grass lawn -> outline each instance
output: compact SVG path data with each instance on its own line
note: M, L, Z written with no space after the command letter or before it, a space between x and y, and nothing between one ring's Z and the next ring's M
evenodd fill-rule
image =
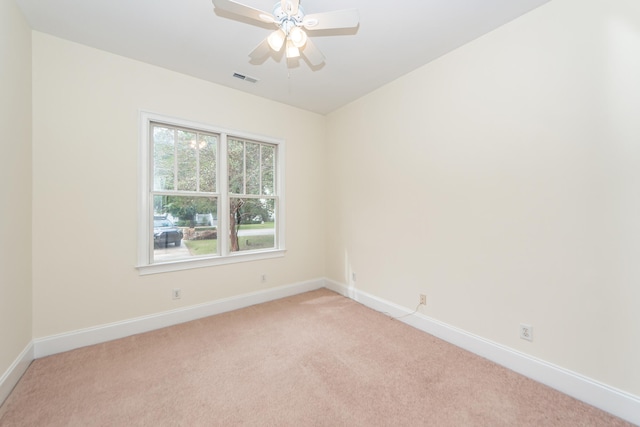
M240 251L270 248L274 247L274 235L265 235L261 236L239 236ZM196 256L215 254L217 251L217 239L210 239L208 240L184 240L183 242L189 250L191 255Z
M191 255L195 256L215 254L217 251L217 239L210 239L208 240L184 240L183 242L189 250Z
M274 235L262 235L260 236L239 236L238 239L239 241L240 251L247 250L252 250L270 248L274 247Z
M239 230L258 229L273 229L274 227L274 223L272 222L264 222L266 223L258 224L241 224L240 223Z

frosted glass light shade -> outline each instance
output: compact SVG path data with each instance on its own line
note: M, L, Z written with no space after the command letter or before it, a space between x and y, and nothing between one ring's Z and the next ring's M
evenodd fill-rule
M286 57L289 58L296 58L300 56L299 48L295 46L291 40L287 40L286 49Z
M280 28L269 35L267 39L268 43L271 48L272 49L277 52L281 49L286 37L284 33Z
M289 34L289 38L294 45L298 48L300 48L304 46L307 40L307 36L306 32L299 27L295 27L291 29Z

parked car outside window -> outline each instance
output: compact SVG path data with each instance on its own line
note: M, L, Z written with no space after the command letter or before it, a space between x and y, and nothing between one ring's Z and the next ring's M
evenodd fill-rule
M159 247L165 247L172 242L176 247L180 246L183 238L183 231L177 227L168 219L154 219L154 246Z

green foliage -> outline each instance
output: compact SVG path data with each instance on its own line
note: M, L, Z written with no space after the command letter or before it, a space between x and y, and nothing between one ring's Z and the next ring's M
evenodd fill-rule
M212 214L213 218L217 218L217 201L215 197L179 196L154 196L154 212L158 215L170 214L175 218L180 218L179 225L194 227L196 224L195 218L197 214Z
M275 201L272 199L234 199L243 202L231 204L236 207L237 212L236 217L240 219L239 224L255 224L265 222L271 222L274 220L275 212Z
M211 214L212 218L218 219L217 199L206 193L219 192L216 181L218 135L153 123L153 189L157 192L154 197L154 215L170 215L177 220L178 225L192 227L199 225L196 219ZM236 231L240 225L274 221L276 215L274 198L276 186L276 145L239 139L230 137L227 142L228 190L233 197L229 200L229 216L228 220L232 251L242 250ZM174 194L188 191L188 195L180 196ZM157 193L175 193L170 195Z
M241 195L266 196L273 195L275 191L275 147L269 144L258 143L229 138L228 143L229 190L231 194Z

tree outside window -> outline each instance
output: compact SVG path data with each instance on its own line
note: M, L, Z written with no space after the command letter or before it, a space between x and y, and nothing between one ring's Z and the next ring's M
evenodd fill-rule
M281 199L278 193L279 163L278 151L281 143L248 138L213 129L205 129L149 118L147 131L149 168L147 184L148 196L143 197L147 204L142 210L150 213L144 222L149 232L140 234L148 236L147 265L229 257L243 253L251 254L282 249L280 245L281 236L278 215Z

